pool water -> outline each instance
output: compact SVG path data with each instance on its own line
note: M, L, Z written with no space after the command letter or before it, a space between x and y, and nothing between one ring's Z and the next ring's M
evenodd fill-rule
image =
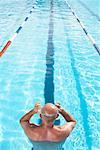
M6 52L0 59L0 130L0 150L30 150L32 146L25 135L19 123L20 118L27 112L34 107L35 102L39 102L43 105L49 102L55 103L60 102L63 107L74 116L77 121L76 127L66 141L64 145L64 150L100 150L99 135L99 102L100 92L99 88L100 82L100 63L100 59L98 54L91 43L88 39L77 21L66 4L64 0L15 0L0 0L0 48L3 47L6 42L14 33L23 21L33 6L35 6L34 10L29 19L21 31ZM100 22L98 18L100 18L100 2L97 0L68 0L69 3L85 26L87 30L94 38L98 46L100 46L100 37L99 28ZM39 116L35 115L32 121L36 121L38 124ZM60 124L66 123L60 115Z

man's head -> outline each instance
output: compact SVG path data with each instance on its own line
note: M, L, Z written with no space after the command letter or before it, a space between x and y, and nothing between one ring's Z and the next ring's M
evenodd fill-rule
M58 111L58 109L54 104L48 103L47 104L43 106L41 110L40 117L41 117L43 121L48 123L52 122L59 116Z

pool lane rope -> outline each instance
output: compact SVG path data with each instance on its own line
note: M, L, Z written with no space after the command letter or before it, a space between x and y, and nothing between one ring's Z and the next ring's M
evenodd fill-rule
M100 56L100 50L96 43L94 39L88 32L83 24L80 20L78 16L76 15L74 11L66 0L65 1L68 7L71 11L74 16L77 20L85 33L89 40L92 44L95 49Z
M14 34L7 42L0 52L0 58L2 56L11 44L21 30L27 21L34 10L34 6L33 6L29 13L22 24L21 23L21 27L20 25L19 27Z

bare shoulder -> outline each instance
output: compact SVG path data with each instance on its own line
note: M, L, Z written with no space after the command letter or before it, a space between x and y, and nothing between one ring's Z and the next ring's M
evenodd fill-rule
M28 124L24 126L23 127L24 131L28 138L33 140L37 140L38 138L38 137L40 130L40 126L39 126L35 124Z
M61 129L73 129L75 127L76 123L76 121L72 121L74 122L68 122L64 125L58 127Z
M56 126L56 128L62 135L69 136L69 135L74 128L76 124L76 122L68 122L64 125L60 126Z
M35 134L35 131L39 130L36 128L39 128L39 126L35 124L32 124L27 121L28 122L25 122L21 123L21 125L23 129L27 136L31 135L32 133ZM34 129L34 133L33 131Z

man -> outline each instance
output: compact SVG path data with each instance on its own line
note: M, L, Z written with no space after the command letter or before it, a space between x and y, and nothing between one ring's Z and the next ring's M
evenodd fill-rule
M76 120L67 112L62 108L61 108L60 104L56 104L56 105L49 103L48 103L41 108L41 106L40 103L36 103L34 108L20 119L20 122L24 130L24 131L29 139L33 144L34 150L61 150L65 140L66 140L67 136L68 137L75 126L76 124ZM40 109L41 109L40 116L42 120L42 123L40 125L32 124L29 121L32 116L40 111ZM65 125L59 126L55 126L54 123L55 119L59 116L60 113L65 119L67 123Z

